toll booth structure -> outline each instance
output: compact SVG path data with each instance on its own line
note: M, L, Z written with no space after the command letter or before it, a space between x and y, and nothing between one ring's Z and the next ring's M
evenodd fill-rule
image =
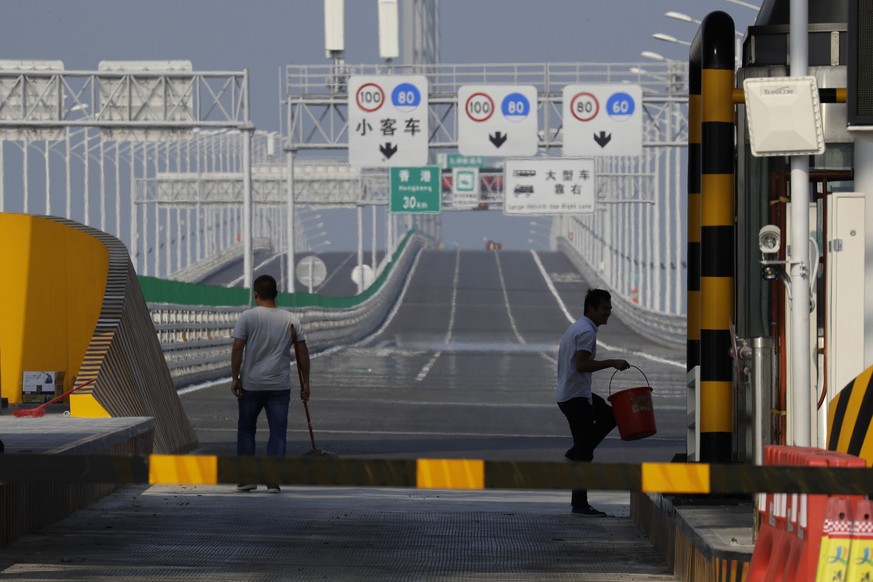
M754 25L745 32L735 68L726 72L733 55L733 21L722 11L706 16L691 48L689 75L689 207L688 356L689 385L688 460L715 462L760 462L763 445L790 444L792 407L809 406L811 446L828 448L830 424L854 433L852 454L859 455L870 423L873 404L864 405L861 398L835 421L830 403L873 362L873 299L864 290L873 274L873 210L873 167L873 121L873 63L873 50L873 3L856 0L808 0L808 75L816 80L825 145L823 154L809 156L809 237L808 252L810 300L809 390L807 402L791 402L790 383L798 362L792 361L791 290L785 266L800 254L790 247L791 164L789 156L757 157L752 153L743 84L748 79L790 76L790 0L764 0ZM732 200L718 199L732 185ZM723 81L726 74L733 79L730 87Z

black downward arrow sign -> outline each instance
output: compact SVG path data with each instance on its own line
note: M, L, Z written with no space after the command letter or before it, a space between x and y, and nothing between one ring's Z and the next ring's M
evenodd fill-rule
M594 138L595 142L603 149L611 140L611 134L606 134L606 131L601 131L599 135L594 134Z
M495 147L499 149L508 138L508 134L505 135L501 132L497 132L494 134L489 134L489 140Z
M391 142L387 142L386 144L380 145L379 149L382 154L387 158L385 159L390 159L398 150L397 146L394 146Z

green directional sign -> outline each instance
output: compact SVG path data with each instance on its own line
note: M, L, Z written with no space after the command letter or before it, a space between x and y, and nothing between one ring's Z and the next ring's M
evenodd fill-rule
M421 167L390 167L390 212L397 214L437 214L441 212L441 169L437 166L425 166Z
M485 165L485 157L476 155L473 156L457 154L447 154L446 163L447 168L466 167L483 168Z

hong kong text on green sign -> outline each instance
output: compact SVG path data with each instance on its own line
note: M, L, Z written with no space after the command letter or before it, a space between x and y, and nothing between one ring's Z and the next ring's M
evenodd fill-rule
M398 214L435 214L441 212L441 174L439 166L424 166L422 167L398 167L390 168L390 212Z

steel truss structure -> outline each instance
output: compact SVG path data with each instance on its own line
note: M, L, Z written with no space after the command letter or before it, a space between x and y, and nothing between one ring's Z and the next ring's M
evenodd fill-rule
M26 138L43 131L57 137L61 127L98 126L107 130L165 130L171 133L198 128L241 127L249 122L247 72L186 72L153 70L84 72L44 70L17 71L0 68L0 125L6 139ZM154 139L165 139L168 133L154 134Z
M1 61L0 66L0 169L19 158L23 169L20 187L23 197L7 195L5 175L0 172L0 211L17 208L26 213L40 211L29 197L32 180L44 187L45 201L41 212L52 215L58 182L66 185L65 216L107 231L107 192L112 190L115 207L114 234L128 245L136 270L149 274L148 254L152 256L155 274L168 275L170 259L161 265L157 257L159 247L164 246L169 258L170 232L174 230L180 241L192 224L181 219L177 208L175 220L161 219L155 209L155 238L150 240L148 213L138 210L135 195L137 182L166 168L192 163L191 150L199 148L206 133L217 134L233 130L243 136L236 168L250 184L253 127L250 121L248 72L194 72L187 61L165 61L101 62L97 72L65 71L61 62ZM246 276L251 272L251 195L243 196L241 228L245 242ZM200 244L206 230L215 231L215 218L200 212L193 221L200 230L187 238L196 238L197 256L202 259ZM43 156L43 172L33 172L29 159L34 149ZM84 190L81 203L73 197L74 183L81 181ZM100 224L92 222L92 206L100 205ZM158 242L158 223L167 238L164 245ZM53 157L63 158L63 170L59 171ZM20 147L20 153L14 148L3 148L5 142ZM198 166L202 154L194 152ZM99 183L99 196L91 191ZM184 163L182 151L189 152ZM200 221L214 223L205 227Z

